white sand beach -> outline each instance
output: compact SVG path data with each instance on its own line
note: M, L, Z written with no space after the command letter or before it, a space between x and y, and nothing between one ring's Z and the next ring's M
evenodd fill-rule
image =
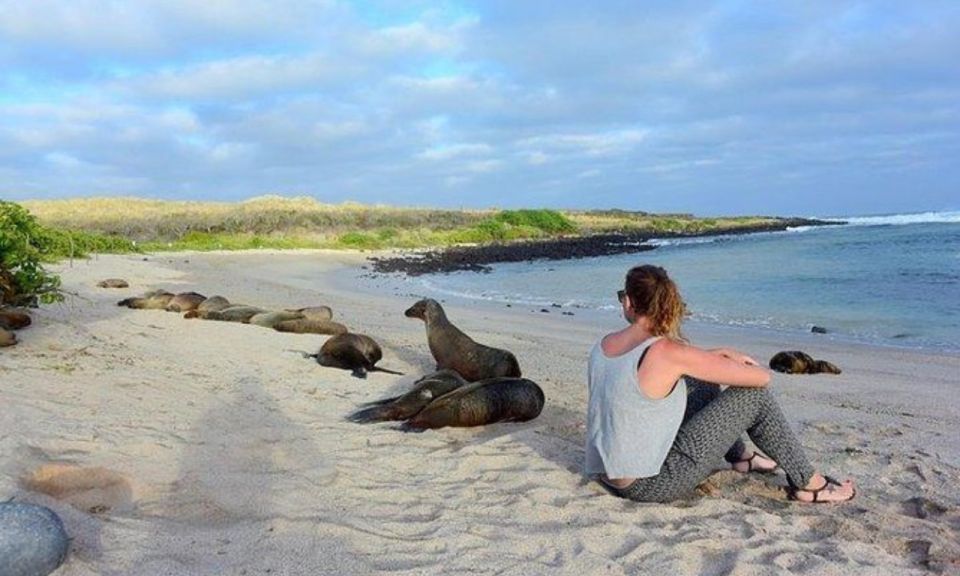
M71 297L33 312L34 325L18 333L19 345L0 351L0 498L47 504L61 515L74 541L71 556L56 576L412 574L895 574L960 573L960 357L808 339L802 342L736 329L691 329L691 340L705 346L731 345L765 362L779 350L800 349L841 366L842 375L791 376L776 374L771 385L814 462L829 474L856 479L861 495L846 505L802 505L786 501L783 477L719 472L691 499L671 504L641 504L617 499L581 476L586 360L590 346L617 319L578 309L574 317L517 307L446 305L449 318L479 342L514 351L525 374L543 387L548 400L540 417L528 423L404 433L394 424L358 425L344 418L360 404L405 389L416 377L434 369L421 322L402 316L414 297L351 289L367 254L312 251L103 256L56 266ZM196 291L273 309L329 304L337 321L377 339L385 353L380 365L404 372L405 377L373 372L365 381L303 358L299 351L315 352L327 337L281 333L249 325L183 319L181 314L120 308L116 301L156 288ZM33 491L25 480L41 466L55 464L99 468L97 489L67 501ZM112 276L129 280L128 289L98 289L95 282Z

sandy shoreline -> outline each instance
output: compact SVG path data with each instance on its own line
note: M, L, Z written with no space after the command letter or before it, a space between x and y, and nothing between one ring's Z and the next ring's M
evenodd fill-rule
M306 251L108 256L57 266L71 298L36 312L34 326L19 333L20 345L0 351L0 497L45 503L61 513L75 539L73 556L57 575L448 573L509 574L630 574L652 572L691 574L921 574L929 571L960 572L960 398L960 356L805 341L803 349L844 368L842 376L774 376L774 390L814 460L828 472L856 477L863 496L844 507L803 507L785 502L779 478L745 477L728 471L713 476L711 494L673 505L643 505L617 500L580 476L586 357L590 345L615 319L449 304L449 317L478 341L515 351L527 376L541 384L548 398L543 414L530 423L404 435L389 425L360 426L343 420L358 404L400 389L432 366L421 323L402 317L411 297L355 289L366 254ZM315 351L326 337L278 333L253 326L184 320L178 314L117 308L115 301L151 288L200 291L271 308L328 304L350 329L375 336L385 350L381 365L406 372L404 378L378 373L363 381L305 360L292 350ZM111 494L112 509L92 515L23 488L20 477L48 462L104 467L124 475L131 494ZM689 334L699 345L732 345L763 360L796 344L745 331L699 328ZM121 276L132 283L128 290L98 290L96 280Z

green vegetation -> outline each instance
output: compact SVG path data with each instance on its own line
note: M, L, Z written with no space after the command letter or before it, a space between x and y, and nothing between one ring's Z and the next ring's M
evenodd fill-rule
M62 299L59 277L44 270L43 264L65 258L83 257L92 252L130 252L135 250L133 243L125 239L93 233L52 228L41 225L29 211L15 203L0 200L0 304L23 305L34 305L38 302L48 303Z
M13 203L0 201L0 305L13 305L18 306L35 304L38 299L43 302L53 302L62 298L59 291L60 281L58 277L47 272L42 265L43 254L38 246L44 236L44 230L24 208Z
M131 198L96 198L22 203L47 227L49 247L43 251L59 257L78 256L88 252L107 252L181 250L219 250L317 248L373 250L391 248L423 248L617 232L663 234L719 231L773 223L775 218L697 218L688 214L657 214L620 210L592 211L561 211L545 209L502 210L448 210L359 205L354 203L324 204L311 198L267 196L236 203L162 201Z

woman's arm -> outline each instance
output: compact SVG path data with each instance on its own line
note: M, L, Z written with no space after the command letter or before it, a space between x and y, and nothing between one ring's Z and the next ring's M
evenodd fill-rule
M656 348L656 354L664 361L675 368L680 373L676 376L689 375L695 378L718 384L740 387L764 387L770 382L770 373L759 365L751 358L731 349L720 349L716 351L709 351L664 338L651 346L651 352Z

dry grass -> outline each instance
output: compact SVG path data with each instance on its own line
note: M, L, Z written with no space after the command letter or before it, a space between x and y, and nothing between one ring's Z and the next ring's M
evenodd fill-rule
M325 204L308 197L263 196L237 203L169 201L134 198L88 198L42 201L28 201L21 203L43 224L51 229L76 231L117 237L132 241L142 250L286 248L414 248L460 244L607 232L692 233L725 230L776 222L776 218L699 218L686 214L655 214L617 210L599 211L571 211L527 210L499 212L495 210L449 210L353 204Z
M348 231L384 229L388 228L411 229L451 230L473 225L490 215L490 211L445 210L362 205L353 203L324 204L307 197L286 198L275 196L264 196L237 203L168 201L133 198L92 198L22 202L43 224L54 227L116 235L140 242L174 242L193 232L212 235L233 234L309 236L322 242Z

